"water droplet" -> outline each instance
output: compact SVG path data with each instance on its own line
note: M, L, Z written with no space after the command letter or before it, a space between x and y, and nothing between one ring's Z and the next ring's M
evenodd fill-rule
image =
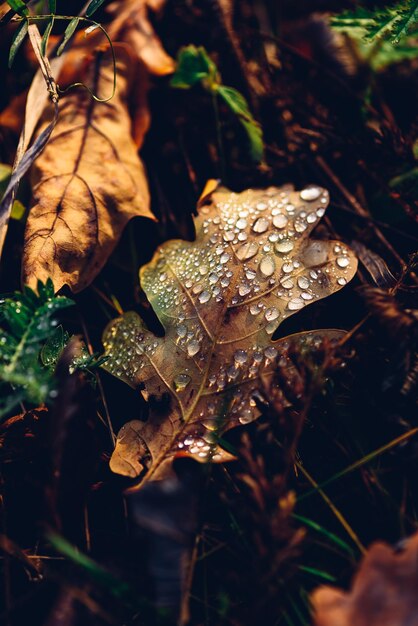
M302 289L306 289L308 288L310 283L309 280L310 279L305 278L307 277L301 276L297 279L297 282L298 286Z
M263 202L259 202L256 206L256 207L259 211L263 211L263 210L267 209L267 204Z
M337 279L337 283L341 286L342 286L346 285L347 281L344 277L340 277Z
M310 224L314 223L317 219L317 217L316 213L312 212L307 215L307 222Z
M214 284L219 280L219 276L214 272L211 272L209 275L209 284L213 285Z
M304 300L312 300L313 298L312 294L311 294L307 292L303 292L302 291L301 296Z
M304 302L302 298L292 298L288 303L288 309L291 310L297 310L303 308L304 304Z
M227 263L230 258L230 255L227 253L223 253L220 258L220 263L224 264Z
M260 313L261 309L262 308L258 305L260 304L252 304L250 307L250 313L253 315L257 315Z
M254 280L254 279L256 276L256 272L252 270L247 270L245 273L247 279L250 280Z
M275 248L277 252L284 254L288 253L293 250L294 246L293 242L289 240L283 240L276 243Z
M269 221L267 218L263 217L259 217L253 224L252 229L254 232L259 233L263 233L268 229L269 225Z
M207 265L203 265L199 266L199 271L201 275L206 275L208 273L209 269Z
M234 359L236 363L240 365L244 364L247 360L248 356L246 351L241 349L239 349L235 351L234 355Z
M238 259L242 261L251 259L253 257L257 254L259 247L256 242L247 242L240 247L237 251L236 255L237 255Z
M293 264L289 262L290 263L284 263L282 267L282 271L286 274L288 274L292 272L293 270Z
M228 242L231 242L235 237L235 235L233 231L226 231L223 236L223 239Z
M253 421L253 414L251 410L250 409L246 409L240 412L239 422L242 424L247 424Z
M186 325L182 324L178 325L176 330L179 338L183 338L185 337L187 333L187 329Z
M283 288L287 290L292 289L294 286L294 281L288 278L284 278L286 279L280 281Z
M227 371L227 375L230 380L234 380L238 377L239 373L239 371L234 365L230 367L229 367Z
M251 290L251 289L250 285L244 283L240 285L239 285L238 289L239 295L243 297L244 296L249 294Z
M272 346L269 346L264 350L264 354L266 358L272 360L276 358L278 354L278 352L276 348Z
M211 295L208 291L204 290L206 291L202 291L199 296L198 299L201 304L203 304L209 301L211 297Z
M307 223L301 218L297 218L295 221L294 228L297 233L301 233L305 231L307 227Z
M349 258L345 256L340 256L342 257L338 257L336 261L337 265L342 268L346 268L349 264Z
M285 228L288 222L288 219L286 215L280 213L280 214L274 216L273 219L273 224L276 228L281 229Z
M191 381L191 377L187 374L183 373L180 373L175 377L173 382L175 390L178 391L183 391Z
M159 276L159 280L162 282L164 282L167 278L167 274L164 272L162 272Z
M300 194L301 199L305 201L313 201L317 199L318 199L321 194L321 189L315 186L309 186L301 191Z
M259 270L261 274L265 277L269 277L270 276L274 273L275 269L275 261L273 257L269 255L268 256L264 256L261 260L259 264Z
M247 227L247 223L246 219L242 218L239 218L236 223L236 227L240 230L242 230L246 228Z
M327 250L323 243L319 241L315 241L310 243L306 248L303 253L303 257L304 261L307 266L314 266L324 264L327 260Z
M194 356L199 352L200 348L200 343L196 340L191 340L187 345L187 352L190 357Z
M197 295L198 294L202 291L203 291L203 287L200 283L196 283L198 284L194 285L193 290L192 288L193 293Z
M278 318L279 316L279 312L277 308L273 307L269 308L268 308L265 313L265 319L268 321L272 321Z

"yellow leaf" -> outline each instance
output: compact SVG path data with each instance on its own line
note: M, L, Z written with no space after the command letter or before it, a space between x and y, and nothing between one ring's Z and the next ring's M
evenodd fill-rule
M35 286L38 279L45 281L47 277L51 277L57 290L67 283L75 293L85 288L100 271L117 242L127 222L136 215L154 219L149 207L149 193L144 167L137 154L137 149L131 134L131 124L127 103L132 81L142 75L135 72L136 65L124 47L117 48L117 84L115 96L108 102L96 102L86 90L78 89L70 92L59 100L59 119L48 144L32 169L33 204L30 210L26 228L23 262L23 282ZM102 97L110 96L113 82L113 68L109 53L98 52L88 66L89 78L94 92ZM39 133L49 123L47 111L43 117Z
M136 313L127 313L110 324L104 334L105 353L109 358L104 367L113 374L134 387L142 388L144 397L150 400L150 416L147 422L134 422L134 440L139 462L147 469L145 480L163 478L175 456L188 455L201 462L225 460L232 457L218 445L219 437L230 427L251 422L258 417L257 392L262 378L266 383L274 374L280 359L287 359L288 337L273 343L271 336L283 320L308 305L335 292L344 286L355 274L357 262L352 252L341 242L311 240L308 235L324 213L328 202L328 193L319 187L309 187L299 192L287 187L249 190L238 194L222 188L202 198L196 223L196 240L192 242L176 240L165 243L140 273L142 287L165 329L165 337L159 338L149 331ZM112 459L112 470L132 476L136 474L131 461L128 469L122 461L123 432ZM325 333L330 339L341 336L341 331L317 331L298 334L295 341L307 346Z

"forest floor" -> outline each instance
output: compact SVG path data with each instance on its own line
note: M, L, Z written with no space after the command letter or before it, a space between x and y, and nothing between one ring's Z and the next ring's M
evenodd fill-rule
M393 2L378 11L371 2L232 0L123 0L87 2L0 2L0 194L0 244L5 236L0 269L0 566L2 574L0 622L6 626L184 625L389 626L417 625L418 434L417 411L418 357L418 27L416 2ZM256 323L240 272L243 259L247 280L257 285L250 302L291 263L274 303L265 310L264 364L243 377L249 353L257 363L256 345L233 334ZM5 200L22 127L36 150L16 167L21 181L15 202ZM170 267L180 271L179 283L191 302L178 305ZM203 278L188 288L181 271L193 262ZM204 397L204 371L214 374L213 404ZM209 352L205 342L219 322L223 330ZM199 322L184 344L191 307ZM223 310L231 279L239 292ZM236 231L215 227L230 215ZM235 257L231 262L227 250L228 231ZM138 315L109 325L130 310ZM315 225L316 249L307 235ZM290 246L285 259L276 242ZM208 181L217 181L199 202ZM204 440L203 427L217 434ZM294 228L280 235L288 219ZM32 82L40 63L38 87ZM118 433L129 422L135 430Z

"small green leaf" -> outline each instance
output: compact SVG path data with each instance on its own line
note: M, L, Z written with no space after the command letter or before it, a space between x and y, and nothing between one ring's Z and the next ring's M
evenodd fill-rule
M217 68L203 47L197 47L191 45L181 49L178 55L177 64L177 68L169 84L174 88L187 89L202 81L206 81L212 87L219 83L219 80Z
M52 371L54 370L61 354L69 339L69 335L63 329L62 325L59 325L54 331L43 346L40 352L40 359L43 365Z
M312 529L328 538L332 542L349 554L353 557L353 551L350 546L336 535L330 531L326 529L313 520L297 514L293 513L292 517Z
M28 10L25 3L23 0L7 0L7 2L12 9L18 14L23 16L28 14Z
M0 163L0 199L1 199L8 186L9 182L11 176L12 168L10 165L6 164Z
M258 162L262 161L264 153L264 148L262 130L259 124L253 117L249 109L245 98L238 91L233 88L222 85L217 88L217 92L233 113L237 116L245 131L249 140L251 157L253 161Z
M57 55L58 57L62 53L76 29L79 23L79 19L78 17L74 17L69 23L65 31L63 40L59 47L57 51Z
M26 19L22 21L22 22L16 31L13 37L11 46L9 54L8 67L11 68L18 50L23 42L26 35L28 31L28 23Z
M87 8L86 13L86 17L90 17L101 7L105 0L91 0L91 1Z
M19 200L15 200L13 203L10 216L13 220L17 221L21 221L22 220L24 216L26 211L26 207Z
M48 23L43 34L41 44L41 52L42 56L46 56L47 48L49 39L54 23L54 18L51 18L48 22Z

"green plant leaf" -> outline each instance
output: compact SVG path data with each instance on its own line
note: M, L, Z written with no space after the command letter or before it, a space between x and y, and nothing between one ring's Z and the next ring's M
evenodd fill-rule
M79 19L78 17L74 17L69 23L65 31L63 40L59 47L57 51L57 56L59 56L64 50L70 39L74 33L79 23Z
M41 46L41 52L42 56L46 56L47 48L49 39L54 23L54 18L51 18L48 22L42 37Z
M23 16L28 14L28 10L26 5L24 1L22 0L7 0L7 2L12 9L18 14Z
M181 49L178 55L177 62L177 68L170 81L170 85L175 88L188 89L200 82L205 81L207 85L215 86L219 81L217 68L203 47L196 47L191 45Z
M222 85L218 87L217 92L231 110L238 118L246 133L249 141L250 149L250 153L252 160L258 163L263 159L264 149L262 129L258 122L254 119L249 109L245 98L236 89Z
M22 292L17 292L11 297L4 298L0 304L0 317L1 321L0 334L0 416L22 397L27 401L36 404L47 402L54 385L51 372L45 367L39 357L43 346L56 332L56 314L61 310L74 304L72 300L62 296L55 296L52 281L48 280L45 284L38 283L38 294L28 287L24 287Z
M28 23L25 18L19 26L14 35L12 41L9 54L8 67L11 68L17 53L25 38L27 34L28 30Z
M105 0L92 0L88 6L86 12L86 17L90 17L101 7Z
M396 4L384 7L374 9L369 9L362 6L358 6L352 11L349 10L333 16L331 20L331 24L334 29L347 33L355 38L361 36L370 41L374 41L378 39L383 39L397 44L404 38L411 33L418 23L418 0L400 0Z
M51 14L55 14L56 12L56 0L48 0L48 5L49 11Z
M242 94L235 89L222 84L219 73L216 66L204 48L191 45L181 49L178 55L177 69L170 82L171 86L175 88L188 89L199 83L210 93L218 95L238 118L248 138L251 158L254 162L258 163L262 160L264 152L263 136L261 127L252 115L245 99Z

